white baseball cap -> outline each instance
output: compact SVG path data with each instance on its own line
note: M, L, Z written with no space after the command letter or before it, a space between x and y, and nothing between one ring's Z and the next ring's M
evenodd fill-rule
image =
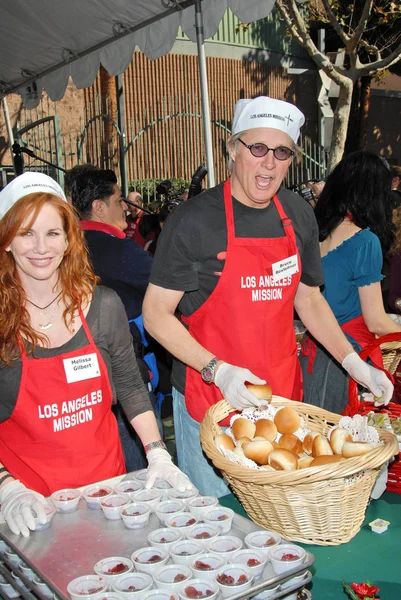
M304 115L294 104L264 96L261 96L253 99L242 99L236 102L232 127L232 135L247 130L255 128L271 128L280 130L290 136L292 140L296 143L298 139L301 127L305 121Z
M26 172L11 181L0 193L0 219L2 219L8 210L20 199L29 194L39 192L52 194L57 196L66 201L65 195L59 184L49 176L42 173L34 172Z

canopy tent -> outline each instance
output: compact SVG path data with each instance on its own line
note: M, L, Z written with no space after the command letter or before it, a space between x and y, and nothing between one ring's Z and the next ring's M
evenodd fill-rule
M191 41L199 43L204 125L208 120L207 83L202 52L203 40L214 35L228 6L242 22L250 22L263 18L271 12L275 0L58 0L38 0L31 2L24 0L3 0L0 9L0 99L12 92L20 94L26 108L34 108L39 104L43 88L54 102L63 97L70 76L77 88L91 87L101 63L112 77L121 74L129 65L134 51L138 47L149 59L155 59L171 51L180 26ZM205 140L208 159L208 136L205 129Z

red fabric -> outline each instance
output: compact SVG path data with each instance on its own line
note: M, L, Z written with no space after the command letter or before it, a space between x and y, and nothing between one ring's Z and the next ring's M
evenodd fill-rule
M362 315L359 316L340 326L342 330L353 338L363 348L375 341L376 336L368 330L368 329ZM308 365L308 372L313 374L313 367L316 354L316 343L307 335L302 342L301 347L302 356L309 356ZM380 347L376 347L369 355L376 366L383 368L383 361Z
M81 220L79 224L81 229L85 231L100 231L112 235L121 239L124 239L126 236L125 232L122 231L116 227L111 225L99 222L87 220Z
M0 455L4 465L16 479L21 480L26 486L47 496L60 488L74 488L125 473L125 467L116 420L111 410L112 394L106 366L100 353L95 344L82 312L80 316L89 343L83 348L47 359L29 359L24 353L22 357L22 377L16 405L11 417L0 425ZM67 383L63 360L87 355L96 353L99 366L99 375L93 378L72 383ZM78 421L78 425L67 427L68 419Z
M141 234L139 230L139 225L143 215L143 211L133 220L127 220L128 226L125 231L125 235L137 243L143 248L146 246L147 241Z
M297 347L293 323L294 298L300 280L301 266L293 227L276 195L273 200L284 226L285 236L277 238L235 238L233 208L230 181L224 183L224 195L228 240L225 266L216 287L206 302L189 317L182 320L189 325L189 332L199 343L221 359L231 364L247 368L268 382L274 394L301 401L302 394L301 372L297 354ZM202 420L207 409L221 399L221 391L213 384L209 385L203 382L199 373L188 366L186 370L185 400L188 412L198 423ZM294 255L298 256L298 273L275 283L271 281L273 263ZM261 299L263 293L270 294L271 300Z

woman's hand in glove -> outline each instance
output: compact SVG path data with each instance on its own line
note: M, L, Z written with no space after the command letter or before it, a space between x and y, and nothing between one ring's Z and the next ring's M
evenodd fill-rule
M27 488L19 480L14 480L0 489L0 501L3 517L9 527L14 534L21 534L25 537L29 536L30 530L34 531L36 529L35 520L35 515L43 525L48 520L44 507L49 505L44 496Z
M156 448L151 450L147 453L148 467L147 474L147 478L145 486L146 489L153 487L157 478L165 480L173 487L180 491L190 490L193 486L188 478L178 467L173 464L170 454L165 450L161 448Z
M359 357L357 353L353 352L345 357L342 363L343 367L356 382L370 390L375 398L380 404L387 405L390 401L393 395L394 387L393 385L384 372L369 365Z
M219 388L223 396L230 405L234 408L240 410L251 407L258 407L267 403L265 400L260 400L245 387L245 382L262 385L267 382L259 378L253 374L250 370L236 366L223 362L217 369L214 380L215 385Z

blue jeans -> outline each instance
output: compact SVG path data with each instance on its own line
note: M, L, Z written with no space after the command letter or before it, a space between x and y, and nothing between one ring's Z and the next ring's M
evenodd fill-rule
M229 488L220 471L217 470L202 450L200 440L200 424L190 416L186 408L184 396L173 387L172 391L173 401L173 412L177 454L177 460L179 468L188 476L193 484L199 491L201 495L211 495L217 497L224 496L231 493Z
M118 403L112 407L117 420L120 439L122 446L126 467L128 473L141 469L147 468L148 464L142 443L132 426L129 422L120 404ZM156 407L156 398L153 392L149 392L149 396L159 429L161 437L163 438L163 429L161 419Z

